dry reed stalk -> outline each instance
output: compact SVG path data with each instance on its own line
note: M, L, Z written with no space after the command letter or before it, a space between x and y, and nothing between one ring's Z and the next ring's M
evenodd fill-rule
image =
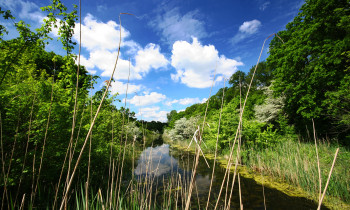
M32 175L32 179L31 194L31 203L32 201L34 192L35 176L35 164L36 158L37 144L35 146L33 158L32 167L32 173L33 171Z
M21 184L23 176L24 168L25 168L26 160L28 149L30 138L31 129L32 121L32 115L35 101L36 97L36 93L35 92L33 99L32 107L31 108L29 124L28 130L27 141L26 146L24 159L22 167L21 174L17 191L15 199L14 208L16 207L17 197L18 197Z
M109 184L114 181L113 180L114 177L113 175L114 171L112 173L112 175L111 175L112 159L113 150L113 146L114 130L114 120L113 116L114 114L114 110L112 110L112 127L111 131L112 131L111 135L110 152L109 164L108 175L108 181L107 196L106 200L108 201L110 200L109 197L109 193L110 189L108 188L114 189L111 186L113 186L113 184L111 185ZM113 176L113 177L112 180L111 181L111 177L112 176ZM111 192L112 194L112 189ZM113 161L113 165L114 163ZM111 204L111 201L110 202ZM113 160L114 161L114 159Z
M260 54L256 65L249 85L243 105L242 110L240 114L239 122L237 128L236 134L235 137L234 142L231 149L229 158L228 163L228 165L230 165L232 158L234 148L237 140L238 134L238 130L239 130L242 123L243 116L245 108L245 107L250 90L252 84L257 68L260 61L261 56L266 42L270 37L274 35L277 36L283 43L283 41L277 34L273 33L264 40ZM219 194L219 196L217 200L219 200L219 199L221 195L223 186L226 179L227 173L228 173L230 169L228 168L227 168L223 179ZM215 210L217 208L218 202L216 202Z
M101 203L102 210L106 210L105 209L103 202L103 199L101 191L101 189L99 189L98 192L98 196Z
M212 191L212 186L214 175L215 168L216 164L217 153L217 149L219 136L220 128L222 113L224 100L225 86L225 81L227 80L224 80L223 94L222 97L220 112L219 117L218 127L216 143L215 149L214 160L212 173L211 178L209 190L207 202L206 207L207 210L208 208L210 199L211 189Z
M93 136L92 130L89 139L89 146L88 163L88 168L87 177L85 193L85 209L89 210L88 206L89 204L88 197L88 191L89 185L90 179L89 181L90 176L90 172L91 154L91 150L92 134ZM90 124L92 124L93 116L93 105L92 96L93 98L92 91L93 87L92 74L90 79L91 83L90 91L91 95L90 104ZM80 2L81 4L81 1Z
M1 142L1 150L2 170L4 181L4 188L2 202L1 209L3 209L4 199L4 198L6 194L6 198L8 202L7 187L5 179L6 175L5 177L5 162L4 158L3 143L2 126L2 120L1 111L0 113L0 132L1 138L0 136Z
M134 135L132 147L132 177L131 182L132 180L131 191L131 198L133 201L134 195L133 191L134 192L133 188L134 186L133 181L134 183L134 171L135 165L134 161L135 163L134 157L135 149L134 149L136 138L138 136Z
M332 170L333 171L336 160L339 150L339 148L337 148L334 158L329 174L324 190L321 198L319 202L317 210L320 210L325 194L330 180L332 174Z
M261 163L259 155L258 154L258 158L259 170L261 170L262 185L263 193L264 202L264 206L265 210L266 210L266 203L265 196L264 187L264 183L263 170L261 166Z
M25 196L27 194L23 194L22 200L21 203L20 210L22 210L24 206Z
M233 190L235 182L236 176L238 174L237 170L238 162L239 150L237 150L237 154L235 164L234 174L232 182L231 191L230 189L230 194L228 202L228 208L226 209L230 209L231 200L232 198ZM227 182L228 183L229 181L229 177Z
M81 5L81 0L79 0L79 42L79 51L78 58L77 75L76 79L75 98L73 116L72 129L69 146L70 150L70 156L68 164L68 170L66 178L66 183L67 185L70 175L71 164L73 159L74 153L74 151L72 151L73 140L74 136L75 126L77 114L77 101L78 97L79 81L80 65L81 47Z
M227 179L228 181L226 183L225 197L224 201L224 205L226 208L227 204L227 198L229 186L230 174L229 172L228 175ZM231 168L232 164L231 162L231 164L227 166L227 167Z
M196 170L199 162L199 154L200 156L199 149L196 153L196 157L194 162L193 173L191 177L191 181L190 182L188 196L186 202L185 210L187 210L189 209L191 197L193 185L195 178L196 174ZM217 66L215 68L212 85L211 88L207 102L205 113L203 121L202 130L202 132L199 132L199 141L198 146L200 146L202 138L201 137L202 134L204 130L204 128L207 112L210 99L212 90L214 85L215 81Z
M17 122L16 131L15 131L16 133L14 137L14 142L12 148L11 154L9 162L9 164L6 175L4 175L4 191L2 199L2 203L1 210L3 207L3 202L5 197L4 197L6 194L6 197L8 205L8 209L10 208L9 203L9 201L7 191L7 182L11 168L12 160L16 144L17 140L19 126L20 118L20 109L18 106Z
M73 148L73 152L72 152L74 155L75 151L80 135L80 133L81 129L84 116L85 110L85 104L81 105L83 106L83 110L81 114L81 118L80 121L77 135L75 139L74 147Z
M240 210L243 210L243 206L241 192L241 191L240 176L238 172L238 177L239 191L240 206Z
M319 197L318 201L320 202L321 201L322 191L322 182L321 173L320 164L318 152L317 141L315 128L314 121L312 118L313 126L313 130L315 145L316 152L317 162L318 169L319 181Z
M145 194L146 194L146 195L145 199L143 196L141 200L141 207L140 209L142 210L143 208L144 203L147 203L147 196L148 198L147 190L149 193L149 190L147 189L150 182L150 178L152 177L148 176L149 171L150 173L152 172L150 168L151 168L150 162L152 162L152 153L153 147L151 147L151 152L150 150L149 155L147 159L146 169L145 174L146 174L145 181L145 185L141 186L143 187L142 190L142 196Z
M113 192L113 188L114 182L113 184L114 180L115 171L115 167L114 163L115 165L115 161L113 158L112 171L111 184L110 188L109 203L109 209L112 209L112 200ZM107 192L107 197L108 195L108 190ZM108 187L109 189L109 186ZM108 197L107 198L108 200Z
M100 103L95 115L94 120L93 120L87 135L85 139L84 143L82 147L75 165L72 173L69 180L66 190L64 194L63 200L62 200L60 209L63 209L64 202L66 199L72 183L76 170L79 164L83 153L90 135L93 127L98 115L109 88L109 85L107 85L106 89ZM118 51L116 60L114 68L111 76L109 82L110 83L114 75L114 74L117 64L120 52L121 38L121 20L120 15L126 13L120 13L119 17L120 27L120 37Z
M55 83L54 79L55 73L54 74L52 84L51 94L50 99L50 103L48 117L46 125L45 133L44 138L41 155L39 169L38 168L38 173L37 177L36 184L34 192L32 204L34 205L36 192L37 190L40 177L41 170L42 166L43 158L45 150L46 143L47 137L50 121L51 113L52 109L53 95L54 83Z
M123 171L125 156L125 152L127 144L127 139L128 137L126 132L125 137L125 141L123 151L121 170L120 174L118 190L117 197L118 199L120 194L120 190L122 179ZM128 79L126 91L125 102L124 106L123 121L123 126L122 126L124 129L124 117L126 110L126 105L128 89L130 77L130 64L131 66L130 57L129 59L129 68ZM118 205L118 200L117 202L117 207ZM123 133L123 128L122 131Z
M81 49L81 0L79 0L79 8L80 12L79 17L80 17L79 30L79 53L78 58L77 77L76 84L75 99L72 124L72 130L69 144L68 145L65 157L63 163L59 180L57 185L54 202L53 207L54 208L55 208L57 200L57 197L60 186L61 179L63 174L64 166L65 166L68 153L69 150L70 152L70 154L68 170L66 178L66 186L68 183L69 177L71 164L73 156L71 149L72 145L73 138L74 134L76 118L77 104L77 100L79 80L80 61Z

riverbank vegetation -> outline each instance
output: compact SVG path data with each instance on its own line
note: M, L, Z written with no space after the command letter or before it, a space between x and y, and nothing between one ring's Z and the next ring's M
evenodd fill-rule
M22 21L16 22L10 11L0 10L1 18L15 25L20 37L8 40L3 39L3 35L7 32L6 27L1 25L0 62L0 119L1 141L1 208L37 208L59 208L65 196L74 197L75 192L98 192L100 188L104 190L103 196L112 182L112 164L119 163L114 167L119 169L114 181L118 187L112 192L119 195L122 177L130 177L132 171L124 168L131 168L131 163L134 147L143 147L144 143L158 139L165 123L137 121L134 113L123 105L119 110L115 104L120 102L122 98L107 91L107 87L110 81L106 81L103 87L99 90L93 91L98 76L89 75L84 66L79 65L79 56L72 53L76 43L72 42L73 29L78 18L76 7L70 13L60 1L53 1L52 5L42 8L48 15L41 28L34 31ZM48 52L44 49L52 38L52 31L55 27L58 31L59 39L66 52L64 56L52 52ZM71 178L73 190L68 193L67 184ZM94 126L91 125L95 115ZM73 205L71 200L67 206ZM72 173L76 173L74 180ZM84 190L80 191L81 186Z
M270 42L268 59L259 63L248 72L238 71L225 81L222 88L205 103L192 105L182 112L172 111L168 114L168 127L164 130L165 123L137 120L134 113L124 106L118 109L115 103L121 103L122 98L118 94L112 95L108 90L112 77L100 90L92 91L98 77L89 74L79 63L79 56L72 53L76 44L72 40L73 29L78 18L76 7L70 13L60 1L56 0L49 6L42 9L49 14L42 27L34 31L22 21L16 22L10 11L0 10L1 18L14 24L20 36L9 41L2 38L7 31L5 26L0 25L0 117L1 161L0 190L1 208L57 208L61 207L104 208L170 208L175 199L182 199L181 207L185 208L192 186L188 183L184 186L180 186L181 179L176 178L162 193L164 202L160 206L146 193L152 186L150 181L134 180L134 168L137 147L144 147L159 139L161 133L170 143L188 145L192 138L203 139L203 154L215 153L228 158L234 145L239 151L239 163L264 174L300 187L318 201L319 190L319 176L316 156L318 155L321 169L321 185L325 186L336 148L340 149L326 194L326 202L330 198L345 203L350 204L350 175L347 167L350 163L350 81L349 6L347 1L308 0L302 7L298 16ZM55 24L66 55L62 56L45 50ZM123 177L131 178L131 183L123 183ZM316 154L314 140L319 148ZM240 118L244 106L244 115Z
M350 204L350 183L348 166L350 154L349 147L350 143L349 114L350 101L349 24L349 8L347 1L307 1L301 8L297 17L287 25L285 30L279 32L271 42L269 48L269 56L266 61L261 62L251 68L248 73L238 71L228 79L228 87L223 86L217 93L209 98L208 109L206 103L194 105L179 113L174 110L168 114L169 126L165 132L164 137L175 144L188 145L197 127L191 124L201 125L206 115L203 133L203 143L201 147L205 154L217 152L220 156L229 156L233 143L236 137L236 129L240 123L240 115L248 88L250 92L245 105L240 136L241 151L240 155L241 163L256 171L270 175L275 178L300 187L317 201L319 192L318 163L315 147L317 141L322 186L325 186L337 146L340 149L326 197L332 197L341 202Z

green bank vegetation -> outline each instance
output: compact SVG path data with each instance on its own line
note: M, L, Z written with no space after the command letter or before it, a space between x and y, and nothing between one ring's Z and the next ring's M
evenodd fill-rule
M119 201L116 197L120 193L121 177L130 177L132 153L135 145L141 147L148 141L152 141L160 137L164 123L137 121L134 113L124 106L118 110L114 104L122 101L118 94L113 95L107 90L107 81L100 90L92 91L98 77L89 74L84 67L78 64L79 56L71 53L76 45L72 40L73 29L78 18L75 5L73 11L68 12L66 7L59 1L54 0L51 5L41 9L49 14L42 27L34 31L22 21L17 22L10 11L4 11L0 8L0 16L10 24L14 24L19 34L17 38L9 40L2 39L8 30L1 24L0 31L0 102L1 160L0 191L1 209L20 208L59 208L68 182L72 176L74 166L77 166L69 197L74 197L75 191L80 199L80 193L88 192L85 197L91 198L91 208L95 205L95 194L101 187L104 200L108 186L116 186L112 192L114 205ZM52 39L50 32L57 27L59 38L67 55L62 56L52 52L48 52L44 49ZM101 107L90 135L88 135L91 123L101 103ZM83 147L85 139L89 139L84 152ZM71 198L67 207L75 205ZM78 155L82 154L78 165Z
M214 95L209 98L205 127L203 133L203 143L201 147L205 154L215 153L216 149L219 156L228 158L236 135L236 129L239 123L240 108L243 104L248 88L251 82L250 92L247 100L242 121L241 142L241 151L239 155L242 164L257 172L269 175L279 181L287 182L304 190L314 200L318 201L319 187L319 179L314 136L315 130L321 174L322 187L325 186L337 147L341 148L338 156L326 195L326 200L336 205L340 203L350 203L350 172L348 168L350 161L350 120L349 110L350 104L349 14L349 4L345 1L306 1L306 2L301 8L297 17L287 25L285 30L278 32L269 45L269 55L266 61L260 62L257 66L253 66L247 74L239 70L228 79L228 87L223 87ZM164 138L173 144L188 145L198 125L202 125L207 103L191 106L179 113L174 110L168 114L169 125L164 134ZM222 97L223 106L221 111Z
M168 116L168 128L163 132L164 123L137 121L134 113L125 107L118 110L114 104L122 99L117 95L111 95L108 89L110 80L93 95L89 95L98 78L89 74L83 66L79 65L79 56L71 53L76 45L72 40L73 29L78 18L77 6L71 12L58 0L54 0L51 5L43 8L48 15L42 27L34 31L22 21L16 22L10 11L0 10L1 18L15 26L19 34L17 38L9 40L3 38L7 32L5 26L0 25L0 123L1 155L0 196L2 208L46 208L73 207L98 209L109 208L169 208L181 197L181 206L185 208L186 194L191 187L179 186L179 180L174 180L163 193L163 202L160 206L148 192L152 186L133 179L126 187L122 183L123 177L132 177L136 154L136 146L144 147L152 141L158 139L161 134L171 142L187 146L206 115L202 136L205 144L201 146L205 154L214 153L216 149L221 157L229 156L240 120L239 116L246 93L250 91L243 116L240 138L240 162L253 170L300 187L317 201L319 190L317 161L313 134L313 120L315 126L321 170L322 189L325 185L336 148L340 149L325 200L350 204L350 175L347 167L350 163L350 82L349 3L344 0L307 0L294 20L270 42L268 60L259 63L254 75L254 66L247 74L239 70L229 78L228 84L208 99L209 104L196 104L181 112L171 111ZM53 27L57 27L60 41L66 52L65 56L45 51ZM171 188L184 190L176 190L172 195ZM218 130L220 120L219 137Z

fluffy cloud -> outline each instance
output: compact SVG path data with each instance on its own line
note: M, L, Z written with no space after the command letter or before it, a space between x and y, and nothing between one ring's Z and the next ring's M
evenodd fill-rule
M150 94L146 94L142 96L135 95L131 100L130 98L130 103L136 106L145 106L157 103L161 101L166 99L166 96L162 94L155 92L151 92Z
M239 27L239 31L243 33L252 34L256 33L260 27L261 26L261 22L260 21L255 19L255 20L250 21L246 21Z
M197 39L193 37L192 43L184 41L179 41L175 42L173 46L171 60L171 64L176 70L176 74L172 74L171 77L174 81L180 81L184 84L190 87L201 88L211 87L212 81L214 75L215 67L217 68L217 77L216 81L222 80L222 77L229 77L237 70L237 66L243 65L243 63L235 60L227 58L223 55L219 56L218 52L213 45L207 45L203 46Z
M113 71L117 56L117 52L111 52L107 50L98 50L90 52L90 56L88 59L83 56L81 56L81 64L85 66L88 70L97 68L101 70L102 70L102 72L101 76L110 77ZM128 60L124 60L119 57L117 67L114 76L114 80L118 80L122 79L127 80L129 75L129 62ZM135 71L135 67L131 64L130 65L130 78L131 80L136 79L141 79L142 77L139 73Z
M113 21L109 21L105 23L97 21L90 13L84 19L82 26L82 46L89 51L89 57L81 56L81 64L87 67L88 71L92 72L99 68L102 72L101 76L109 76L112 74L117 56L117 50L119 42L119 25ZM127 54L131 54L135 55L135 64L131 63L127 60L122 59L121 53L118 60L117 68L114 77L115 81L120 79L127 80L129 75L129 67L130 69L130 80L136 79L140 79L152 69L156 69L164 67L168 64L168 61L163 54L160 53L160 47L152 43L148 44L144 49L132 40L126 40L130 35L129 31L122 27L122 47L127 47ZM75 34L73 38L77 41L79 41L79 28L77 25L75 29Z
M115 81L111 83L111 85L110 89L113 95L114 94L119 93L119 95L121 95L125 94L127 89L128 89L128 94L132 94L132 93L140 91L143 86L141 85L129 84L129 85L125 83L119 81Z
M160 110L160 107L148 107L146 108L142 108L136 115L137 117L141 117L142 114L142 119L149 121L155 120L154 121L166 122L167 120L167 113L170 113L167 111Z
M114 79L118 80L122 79L127 80L129 76L129 66L130 68L130 80L140 79L144 76L152 69L156 69L166 67L168 63L167 59L160 53L159 45L149 44L146 48L138 51L135 58L136 66L127 60L122 59L120 55L119 57L117 67L114 75ZM81 55L81 64L85 66L89 70L97 68L103 71L102 72L101 76L105 76L108 77L112 74L115 63L117 56L117 51L112 52L107 50L94 50L96 51L91 51L88 59Z
M168 11L163 15L158 15L155 20L150 22L149 25L155 28L162 36L162 41L163 41L171 45L178 40L190 41L192 36L196 37L201 38L208 36L207 32L205 30L204 26L204 22L199 20L195 17L198 16L198 11L193 11L189 12L182 16L180 13L178 7Z
M165 103L167 106L171 106L173 104L177 103L183 105L191 105L197 103L201 103L202 101L198 98L184 98L182 99L178 99L180 100L174 99L176 100L169 101Z
M85 48L90 51L95 50L117 50L119 44L120 26L116 22L111 20L106 23L101 22L95 19L94 15L88 14L83 21L81 31L82 29L82 47L86 47ZM74 31L75 32L73 38L77 41L79 41L79 24L76 24ZM130 36L130 32L123 27L122 28L122 39L128 38Z
M237 34L231 40L233 44L235 44L252 35L256 33L257 33L261 26L262 25L260 21L255 19L251 21L245 21L239 28L239 30Z
M149 43L145 48L138 51L136 57L135 55L136 67L136 71L140 73L148 73L148 71L152 68L157 69L163 67L165 67L168 63L168 61L163 54L160 53L160 48L159 46L152 43Z

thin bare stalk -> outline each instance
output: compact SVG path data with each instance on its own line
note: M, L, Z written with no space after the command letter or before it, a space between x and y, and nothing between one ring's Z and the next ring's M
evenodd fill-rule
M110 188L113 189L114 173L114 158L113 161L113 170L111 175L112 159L113 147L114 129L114 110L112 110L112 128L110 148L110 153L109 168L108 181L107 196L106 201L109 201L110 205L110 209L111 208L112 198L112 190L110 190ZM112 183L111 185L109 184ZM110 195L109 193L110 191Z
M60 209L62 210L63 208L64 200L66 199L72 183L76 170L79 164L83 153L90 135L93 127L94 125L101 108L104 100L108 91L109 87L109 85L107 85L106 89L102 98L99 106L97 110L93 121L91 125L85 140L80 152L77 160L73 170L72 174L68 183L67 188L65 192L63 200L62 200ZM110 83L114 75L115 70L117 65L120 52L121 38L121 20L120 15L126 13L120 13L119 17L120 25L120 37L118 51L116 60L113 71L109 80L109 84Z
M87 179L86 184L85 201L85 209L89 210L88 206L89 204L88 197L88 192L90 175L90 171L91 155L91 150L92 134L92 130L89 139L89 147L88 162L88 166ZM93 87L92 74L91 76L91 88L90 93L91 93L90 110L90 124L92 124L93 116L93 109L92 92Z
M103 199L101 191L101 189L99 189L98 193L99 199L101 203L102 210L106 210L105 209L103 202Z
M5 172L5 162L4 158L3 143L2 126L2 120L1 111L0 113L0 130L1 138L0 136L1 142L1 150L2 170L4 181L4 189L2 201L1 209L3 209L4 199L4 198L6 194L6 198L8 202L7 187L5 177L6 177Z
M234 142L232 146L228 162L228 165L232 164L231 163L234 149L237 139L240 127L242 123L243 116L245 108L245 107L250 90L252 84L257 68L260 61L261 56L266 42L270 37L274 35L278 37L279 38L275 33L273 33L264 40L260 54L256 65L250 82L243 105L242 110L237 128L235 137ZM225 173L220 190L215 207L216 210L218 203L218 202L220 198L226 177L230 169L228 167L225 172ZM282 41L283 43L283 40Z
M29 126L28 131L26 147L25 152L24 159L22 167L21 174L17 191L15 199L14 208L16 207L17 198L19 193L20 188L23 176L24 169L25 167L27 154L28 150L28 146L29 144L31 131L32 119L33 110L36 97L36 94L34 94L33 101L30 114Z
M18 116L17 114L18 121L17 119L16 133L14 139L14 141L10 158L6 176L4 176L4 189L5 193L3 194L2 203L2 208L3 206L4 196L6 195L8 206L8 210L9 208L9 202L7 192L7 181L10 173L12 161L13 156L16 145L18 133L20 118L20 110L18 107Z
M318 152L317 142L316 133L314 122L313 118L312 120L313 124L313 130L315 145L316 152L317 162L318 169L319 181L319 200L318 198L319 202L320 202L322 194L322 180L321 173L320 164Z
M241 192L241 191L240 176L238 172L238 177L239 191L240 206L240 210L243 210L243 206Z
M25 196L27 194L24 193L22 198L21 207L20 205L20 210L22 210L24 206Z
M196 174L196 170L199 162L199 157L200 153L199 149L196 154L195 163L195 164L191 178L190 184L189 186L189 190L186 202L185 210L188 210L190 206L190 202L192 193L193 186ZM217 67L216 66L213 78L213 80L211 88L207 102L204 118L202 128L202 132L199 132L198 137L199 135L199 141L198 145L200 148L201 140L202 140L201 136L203 132L204 129L207 112L210 99L212 90L215 82L215 79Z
M80 19L79 24L80 28L79 35L79 50L78 59L77 74L76 79L75 98L74 107L72 123L72 128L70 140L68 147L69 147L69 157L67 174L66 179L66 185L68 185L68 181L70 178L70 174L71 166L74 154L74 151L72 151L73 141L75 128L77 113L77 102L78 98L79 82L80 65L81 47L81 0L79 0Z
M261 165L260 157L258 156L259 169L261 170L262 185L263 193L264 202L264 206L265 210L266 210L266 202L265 198L264 185L263 168L262 170Z
M336 160L339 150L339 148L337 148L334 158L329 174L324 190L321 198L319 202L317 210L320 210L325 194L330 180L332 174L332 170L333 171Z
M222 113L224 100L225 86L225 79L224 81L223 93L222 98L220 112L218 126L217 136L215 150L214 160L212 173L211 178L209 190L207 202L206 207L207 210L209 206L210 197L212 188L212 185L214 177L215 168L216 164L217 152L218 142L219 138L220 128Z
M122 180L123 170L125 156L125 152L127 144L127 139L128 137L126 132L125 137L125 141L124 145L123 152L120 174L119 179L119 183L117 197L118 201L117 199L117 206L118 206L120 191L121 184ZM126 105L128 89L130 76L130 64L131 66L130 57L129 60L129 69L128 80L127 84L125 100L124 109L124 114L125 114L126 109ZM124 126L124 116L123 114L123 128Z
M35 197L39 181L41 169L42 167L43 158L45 150L45 148L47 137L48 131L50 120L51 113L52 109L53 96L54 82L54 75L53 77L52 86L50 99L50 103L48 117L45 132L43 144L42 149L40 161L36 183L35 189L34 192L32 204L34 205L35 199Z
M35 146L33 158L32 167L32 179L31 194L31 203L32 203L34 192L35 176L35 166L36 158L37 144Z

